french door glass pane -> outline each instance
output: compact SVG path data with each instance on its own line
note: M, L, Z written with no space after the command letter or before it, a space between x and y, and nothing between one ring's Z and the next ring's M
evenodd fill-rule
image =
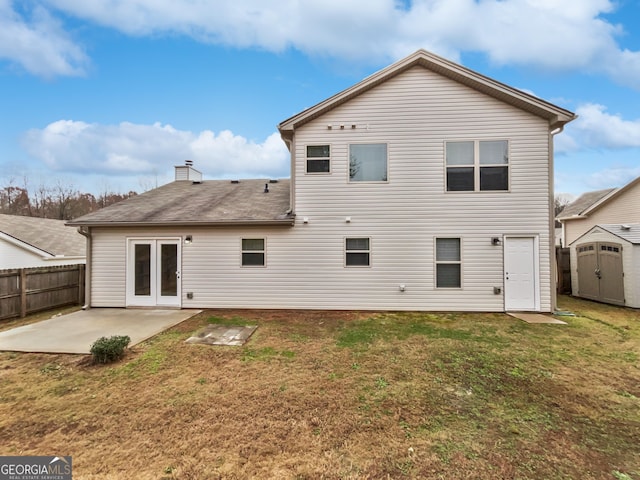
M134 282L135 290L135 295L144 296L149 296L151 293L151 244L136 244L134 256L135 256L135 278Z
M161 244L161 296L177 296L177 250L178 246L175 244Z

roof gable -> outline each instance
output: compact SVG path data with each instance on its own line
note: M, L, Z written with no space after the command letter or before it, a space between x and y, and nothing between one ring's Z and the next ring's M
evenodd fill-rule
M559 128L576 118L575 114L536 97L492 79L474 71L424 50L419 50L411 55L375 73L349 88L281 122L278 126L283 138L289 138L295 129L399 74L415 66L423 67L507 103L545 119L549 122L550 129Z
M597 224L589 230L572 242L572 244L584 239L588 235L602 231L605 231L615 236L632 244L636 245L640 245L640 224Z

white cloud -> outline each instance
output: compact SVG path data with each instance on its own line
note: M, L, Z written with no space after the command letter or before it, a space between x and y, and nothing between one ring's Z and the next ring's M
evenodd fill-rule
M196 167L204 173L205 178L252 177L283 177L289 175L289 154L279 135L275 132L262 143L256 143L225 130L217 134L209 130L198 133L178 130L169 125L156 124L142 125L125 122L115 125L90 124L79 121L59 120L48 125L43 129L32 129L23 136L22 143L29 154L41 160L53 170L75 173L129 175L152 175L169 172L175 164L181 164L186 159L193 160Z
M68 75L72 76L84 74L88 59L82 48L72 41L57 20L53 18L49 12L40 6L34 7L29 19L26 19L12 8L11 0L0 0L0 60L7 60L11 63L20 65L23 69L38 76L49 77L60 75Z
M604 74L620 83L640 89L640 52L621 48L616 39L624 34L622 27L608 22L602 15L615 10L614 0L415 0L409 4L392 0L282 0L276 3L259 0L238 0L212 3L204 0L44 0L51 8L116 29L131 35L178 34L189 36L201 41L243 48L255 47L277 52L292 47L308 54L379 64L401 57L419 48L424 48L456 60L463 51L483 52L496 64L518 64L540 69L569 71L580 70Z
M578 118L566 127L566 132L556 138L556 151L562 153L592 148L605 149L617 149L640 148L640 119L632 120L625 120L620 115L607 113L605 106L597 104L585 104L578 107L576 111Z

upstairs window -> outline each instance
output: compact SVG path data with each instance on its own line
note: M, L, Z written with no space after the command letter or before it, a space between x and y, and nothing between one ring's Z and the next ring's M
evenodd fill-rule
M459 238L436 238L436 288L461 288L461 247Z
M242 238L242 266L257 267L261 267L265 266L265 238L253 239Z
M509 165L508 140L494 140L492 141L462 141L446 142L446 191L509 191Z
M345 249L345 266L370 266L370 238L346 238Z
M387 148L387 144L351 144L349 147L349 178L350 182L384 182L388 181Z
M306 173L330 173L330 145L308 145L306 148Z

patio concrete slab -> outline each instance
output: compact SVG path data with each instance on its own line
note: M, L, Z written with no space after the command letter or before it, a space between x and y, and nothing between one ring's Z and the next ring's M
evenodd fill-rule
M128 335L131 339L130 347L137 344L201 312L201 310L151 309L92 308L63 315L39 322L0 332L0 351L9 351L51 353L89 354L90 347L98 338L116 335Z

